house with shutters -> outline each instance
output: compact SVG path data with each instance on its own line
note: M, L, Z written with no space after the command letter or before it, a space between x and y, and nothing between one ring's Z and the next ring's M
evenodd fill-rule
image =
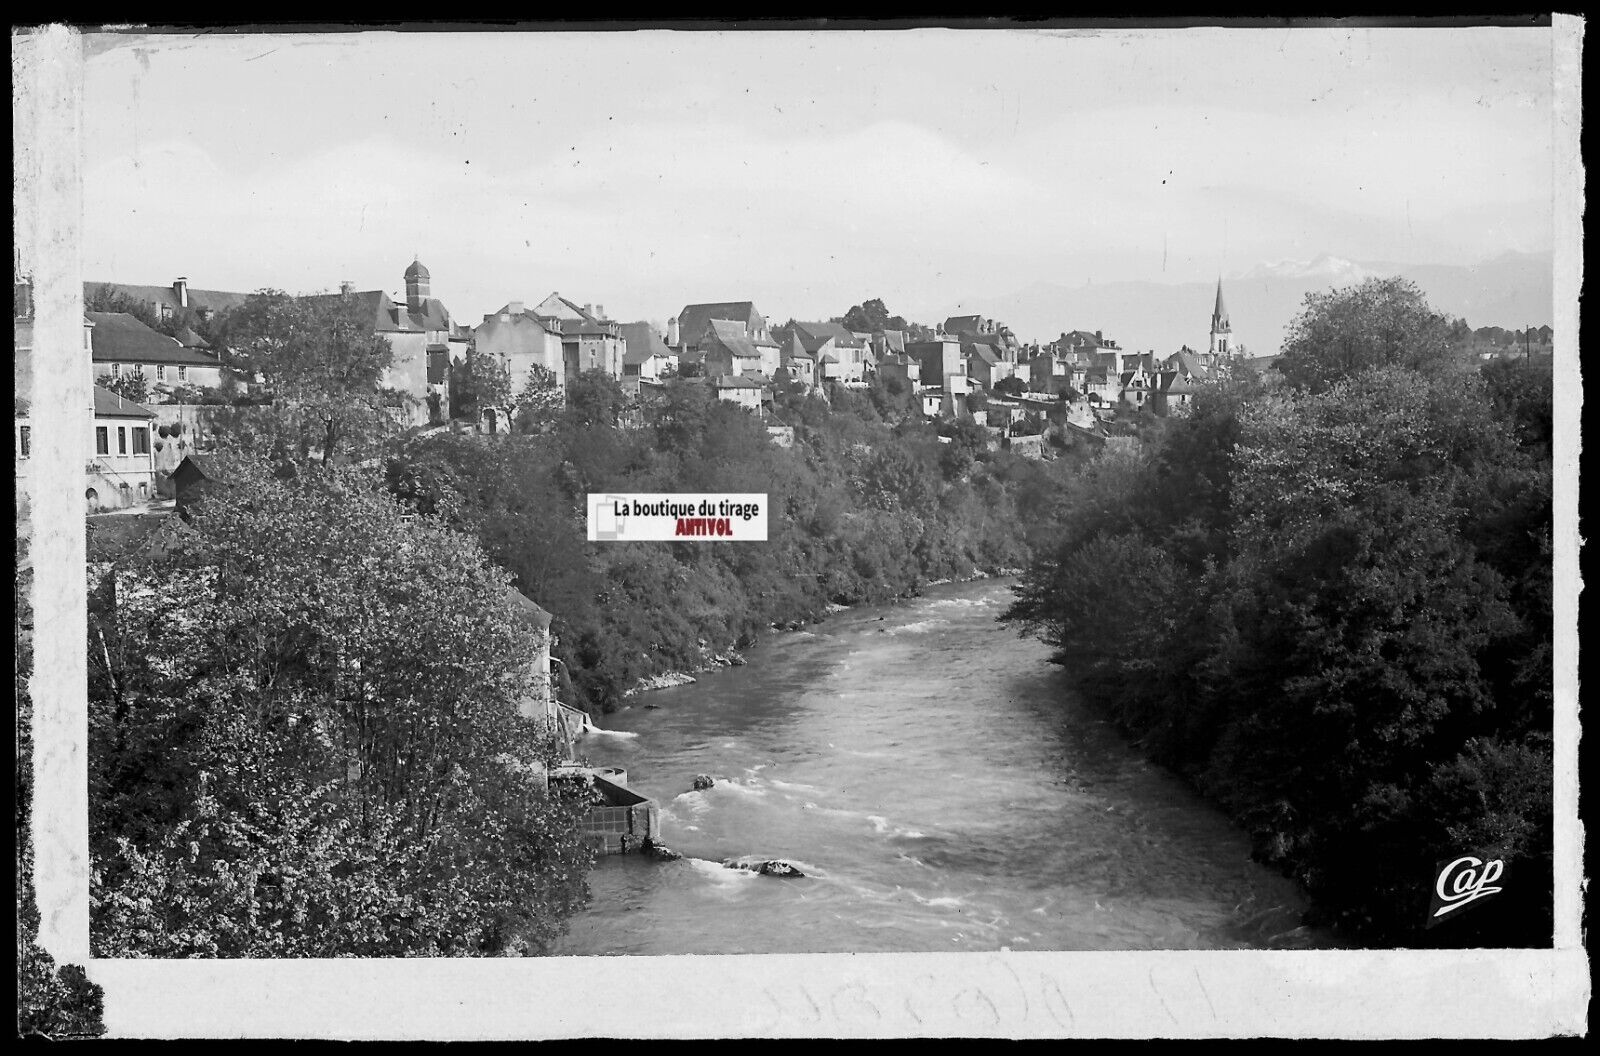
M219 358L199 336L188 330L193 342L188 348L179 340L152 329L131 314L111 312L86 312L85 316L91 323L91 359L96 379L114 378L141 372L154 401L167 401L173 388L180 386L216 387L222 384L223 369Z

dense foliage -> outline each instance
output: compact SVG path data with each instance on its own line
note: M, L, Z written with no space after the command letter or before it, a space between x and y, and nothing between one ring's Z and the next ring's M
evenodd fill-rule
M929 581L1022 564L1025 524L1015 498L1050 469L986 449L984 431L971 425L951 443L941 443L933 427L908 420L893 428L881 419L870 397L837 390L831 406L818 394L786 396L778 413L796 427L793 448L777 447L755 415L713 398L704 385L677 381L642 411L642 428L618 428L622 397L610 378L582 375L569 390L566 407L554 428L539 436L433 436L415 440L386 461L388 487L414 509L474 535L524 592L555 614L554 627L582 707L607 710L642 678L670 670L694 670L772 626L824 618L829 605L881 601L915 593ZM605 492L755 492L769 495L769 541L764 544L586 544L583 496Z
M1357 942L1414 945L1548 945L1551 940L1551 477L1549 384L1519 364L1493 364L1481 373L1452 367L1439 319L1412 289L1386 282L1309 298L1282 362L1291 385L1273 389L1239 376L1201 391L1188 418L1168 420L1139 451L1106 453L1055 497L1055 537L1034 556L1007 617L1053 644L1081 690L1151 751L1232 810L1256 838L1258 856L1293 874ZM1436 863L1465 853L1508 860L1516 889L1434 930L1424 930Z
M346 956L461 955L544 949L586 897L587 850L577 833L575 806L544 793L542 770L557 749L546 723L521 717L538 630L520 619L504 573L492 566L472 540L401 508L368 475L312 465L274 477L255 463L235 459L190 523L175 521L128 553L99 554L91 598L90 758L93 939L98 956Z
M364 315L359 300L334 296L296 297L271 289L251 294L243 304L229 313L226 324L232 368L247 378L257 379L274 398L270 405L237 411L221 427L229 433L231 447L281 459L293 455L304 461L315 450L326 464L338 453L360 452L398 431L393 407L408 397L379 385L394 356L390 344Z

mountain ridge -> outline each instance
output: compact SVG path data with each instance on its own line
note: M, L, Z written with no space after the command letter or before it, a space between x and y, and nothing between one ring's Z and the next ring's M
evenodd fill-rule
M1398 275L1415 282L1435 309L1479 327L1492 325L1515 329L1553 322L1553 254L1510 251L1472 265L1411 264L1350 260L1325 251L1308 260L1281 260L1260 263L1221 278L1236 341L1255 356L1276 354L1287 326L1299 311L1307 294L1352 285L1369 277ZM1023 340L1047 342L1068 329L1100 330L1126 348L1174 351L1181 345L1202 349L1207 344L1217 282L1165 283L1129 280L1071 286L1042 281L1018 291L978 303L971 300L929 322L937 324L947 316L978 311L1007 325Z

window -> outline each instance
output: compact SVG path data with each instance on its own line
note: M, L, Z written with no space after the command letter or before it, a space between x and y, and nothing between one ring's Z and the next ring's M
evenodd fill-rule
M114 378L120 376L121 372L121 363L111 363L111 374Z
M118 455L125 455L128 453L127 432L126 427L118 427L117 431L118 435Z
M150 454L149 429L144 427L135 427L133 431L133 453L137 455Z
M30 457L31 445L31 427L25 425L20 427L19 432L19 449L20 457L25 458Z
M99 504L98 495L96 488L91 487L86 490L85 495L86 503L91 511L96 510Z
M108 432L108 427L100 426L95 428L96 454L104 455L109 453Z
M137 484L137 494L140 500L148 498L147 485L144 481Z
M131 492L130 485L125 482L120 484L119 488L121 495L121 500L124 506L129 504L131 497Z
M178 381L186 381L187 375L187 366L179 366L177 370Z
M165 376L166 366L157 364L156 369L156 376L158 380L164 380Z

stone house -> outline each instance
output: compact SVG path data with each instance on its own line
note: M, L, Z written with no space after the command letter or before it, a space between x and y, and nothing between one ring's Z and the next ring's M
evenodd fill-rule
M174 387L185 385L212 388L220 386L223 379L223 369L218 355L198 346L186 347L179 340L154 330L129 313L85 312L86 318L94 324L91 333L91 355L95 378L113 378L137 372L144 376L153 401L165 401ZM193 335L195 342L204 343L197 335Z

